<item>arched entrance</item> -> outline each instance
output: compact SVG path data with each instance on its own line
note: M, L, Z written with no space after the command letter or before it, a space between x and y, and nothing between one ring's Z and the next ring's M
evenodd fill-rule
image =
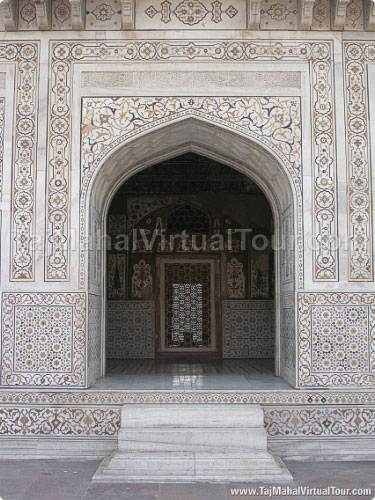
M143 170L126 181L117 191L110 205L107 222L108 233L107 272L106 355L109 369L113 359L148 359L200 355L217 358L275 358L274 257L272 245L273 227L272 210L261 189L245 175L216 161L195 153L185 153ZM148 308L154 316L154 329L141 320L145 316L134 308Z
M270 154L262 147L238 134L213 126L205 121L188 118L161 128L136 139L119 149L108 158L97 172L90 191L87 216L91 233L95 233L95 227L104 227L104 233L108 232L106 225L112 199L114 202L119 188L125 181L148 167L187 152L192 152L220 163L246 175L268 201L273 220L274 248L274 278L270 275L269 280L274 282L272 294L274 303L274 338L279 339L275 345L276 371L290 383L295 384L295 330L294 326L295 278L298 262L295 256L293 245L298 213L296 206L295 192L286 169ZM107 292L107 270L98 266L98 259L94 260L92 252L89 270L91 295L98 297L99 289L101 299L105 299ZM104 334L108 320L107 313L107 299L101 301L102 314L101 355L102 363L101 374L104 374ZM199 209L211 221L210 232L214 224L215 214L191 204L176 204L177 220L185 210ZM138 293L136 279L128 277L128 293ZM143 272L142 266L147 265L147 259L138 259L143 262L132 263L132 271ZM154 354L160 350L160 307L159 315L156 319L159 335L158 340L154 347ZM122 264L118 262L112 268L118 284L118 274ZM215 354L222 355L224 347L215 345ZM154 213L153 225L157 225L159 216ZM159 293L161 279L155 275ZM151 286L145 280L141 288L146 289ZM224 282L219 265L220 286ZM159 268L165 268L166 263L159 260ZM145 321L149 321L152 316L145 316ZM97 365L96 378L100 374ZM105 254L103 245L102 259ZM233 261L234 269L237 262ZM245 300L249 300L245 293ZM154 288L155 298L157 293Z

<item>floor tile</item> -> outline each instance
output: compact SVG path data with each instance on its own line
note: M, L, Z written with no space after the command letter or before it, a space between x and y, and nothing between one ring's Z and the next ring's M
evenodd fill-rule
M29 478L29 480L22 477L6 479L0 479L0 497L4 500L19 500L24 494L32 482Z
M250 359L202 360L187 359L183 358L177 361L164 359L146 360L139 360L111 359L107 360L107 367L106 376L97 381L90 389L95 390L101 390L105 389L112 390L126 389L131 390L188 390L192 389L199 390L290 390L291 386L281 379L275 376L273 367L274 363L272 359Z
M206 500L226 500L226 495L225 486L220 484L210 484L206 483L196 484L188 484L164 484L160 486L158 500L199 500L197 499Z
M57 460L34 460L0 460L0 497L6 500L226 500L238 498L249 499L270 498L258 495L247 495L235 496L231 494L231 488L253 488L261 485L253 483L210 484L206 483L190 484L178 484L92 483L91 478L101 461ZM326 461L301 461L285 460L286 465L293 474L295 485L314 487L318 488L330 486L341 488L373 488L373 495L360 497L360 500L371 500L375 495L375 461L348 462ZM359 500L359 497L343 496L339 497L324 497L324 500ZM276 497L280 500L300 500L300 497ZM307 500L323 500L312 495Z
M82 498L82 500L156 500L159 488L159 485L149 484L140 484L118 483L111 484L103 483L92 483Z

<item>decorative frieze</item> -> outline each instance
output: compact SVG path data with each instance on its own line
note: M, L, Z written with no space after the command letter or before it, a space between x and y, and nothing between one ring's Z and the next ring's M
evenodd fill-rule
M120 427L121 407L91 406L76 406L72 405L51 407L45 406L17 406L0 406L0 435L8 437L34 436L39 438L55 436L72 438L81 437L117 437ZM305 406L300 407L280 406L275 407L263 406L265 426L269 438L274 440L289 438L356 438L360 437L367 438L373 437L373 430L375 423L375 407L342 407L337 406L309 408ZM164 393L158 393L156 398L148 396L144 403L164 403ZM182 392L180 396L181 401L173 400L169 403L186 403L188 399ZM193 404L204 404L204 401L197 401Z
M97 405L118 405L137 403L164 403L215 404L219 403L236 404L250 404L255 403L269 406L292 405L303 405L307 408L319 406L330 407L338 405L375 405L375 391L358 388L351 390L346 389L341 391L332 389L310 390L303 389L293 390L247 390L188 390L184 389L171 391L167 390L160 391L156 390L99 390L89 389L84 391L75 389L70 390L64 389L57 391L39 390L24 390L20 388L16 391L12 390L0 390L0 401L2 405L22 405L28 407L36 405L80 405L84 406Z
M136 7L135 25L136 29L233 29L246 29L246 2L242 2L238 0L215 0L211 2L207 0L137 0Z
M0 435L5 436L27 436L44 437L55 436L76 437L117 436L120 425L120 408L87 407L89 408L72 407L45 407L41 406L32 408L18 407L0 407Z
M231 89L235 88L246 89L273 88L277 87L295 89L301 89L301 73L297 71L269 71L265 72L253 71L142 71L110 71L91 71L82 73L81 82L81 88L118 88L127 89L131 88L138 89L169 89L178 87L187 88L191 90L226 88Z
M328 437L332 438L351 437L373 437L373 431L375 424L375 407L364 408L362 407L352 408L339 407L319 408L308 408L304 407L296 408L271 408L265 407L264 412L265 426L269 437L276 438L294 437L309 438L315 438Z
M212 2L206 0L41 0L2 0L3 24L0 29L9 31L45 29L60 30L175 30L179 29L192 30L212 29L231 30L298 30L322 29L322 20L326 30L331 29L329 0L323 0L267 0L216 0ZM332 30L374 30L371 19L372 0L335 0L332 4Z

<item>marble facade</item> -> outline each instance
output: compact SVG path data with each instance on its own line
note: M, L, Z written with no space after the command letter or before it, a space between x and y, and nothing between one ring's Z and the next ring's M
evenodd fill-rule
M331 1L221 1L87 0L85 7L77 0L18 0L16 6L7 0L0 7L0 143L1 311L0 436L114 437L120 428L120 405L144 402L262 404L269 438L369 437L374 430L375 386L374 202L375 92L368 83L375 74L375 6L371 0ZM208 393L96 391L89 389L103 374L105 323L134 322L136 317L131 301L118 312L118 301L108 312L103 299L107 266L102 238L109 201L118 187L136 171L186 151L195 151L232 166L254 179L265 193L273 210L278 241L285 237L289 245L276 250L276 289L273 330L261 315L271 305L259 303L255 324L249 321L249 307L239 286L223 307L224 347L227 358L243 353L242 323L256 329L247 348L256 349L259 325L276 336L269 339L269 353L274 346L281 377L292 386L290 392ZM142 331L147 357L153 356L154 303L149 300L141 301ZM139 352L139 335L133 335L123 352ZM233 328L232 317L237 307L243 321Z

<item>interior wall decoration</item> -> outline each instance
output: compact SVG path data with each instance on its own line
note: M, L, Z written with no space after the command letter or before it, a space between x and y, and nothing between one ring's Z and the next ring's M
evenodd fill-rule
M238 261L234 256L227 264L226 268L227 270L227 292L228 298L236 298L238 299L245 298L245 275L243 269L243 263Z
M275 336L274 313L274 303L270 301L234 300L223 301L223 317L222 321L223 325L223 358L270 358L274 357Z
M132 282L132 297L140 299L149 297L152 293L152 287L153 285L151 269L151 265L147 263L144 259L140 259L138 262L133 265Z
M154 301L141 301L111 301L107 302L107 309L108 327L106 341L106 354L107 358L154 358L155 330L155 312Z
M272 267L271 256L269 252L253 251L251 254L250 286L251 292L251 298L258 299L271 298L271 279Z
M108 292L108 300L126 300L126 255L123 253L108 252L107 262L108 276L107 280Z

